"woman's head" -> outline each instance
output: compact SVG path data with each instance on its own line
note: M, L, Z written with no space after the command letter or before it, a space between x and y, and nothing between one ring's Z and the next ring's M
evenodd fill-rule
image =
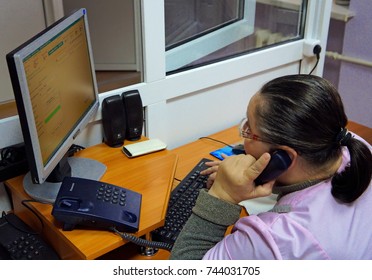
M265 84L251 100L248 109L248 117L252 131L265 141L260 144L250 141L246 146L255 145L264 149L270 147L270 149L283 146L294 150L309 167L318 170L325 170L339 161L343 145L348 147L351 154L355 154L352 146L359 147L361 143L350 136L346 131L347 119L340 96L332 84L320 77L309 75L289 75L274 79ZM365 181L369 184L371 174L369 170L369 182L367 176ZM352 163L356 163L352 158ZM364 191L359 191L359 195Z
M334 160L340 155L341 149L339 143L336 142L338 133L347 125L347 119L341 99L336 89L328 82L324 79L316 76L306 75L291 75L274 79L263 86L257 95L258 101L254 111L256 126L261 137L272 143L291 147L309 163L314 165L321 164L333 159Z

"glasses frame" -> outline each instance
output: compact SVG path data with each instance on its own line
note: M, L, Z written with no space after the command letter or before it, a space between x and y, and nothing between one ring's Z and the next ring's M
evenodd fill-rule
M249 126L248 119L249 118L244 118L240 121L239 128L239 133L242 138L248 139L256 141L266 142L268 142L264 140L259 136L253 133L252 132Z

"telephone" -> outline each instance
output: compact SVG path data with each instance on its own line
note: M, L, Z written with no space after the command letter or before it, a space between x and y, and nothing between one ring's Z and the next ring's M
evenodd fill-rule
M288 153L283 150L277 150L272 153L271 154L271 158L268 164L264 170L262 172L255 180L255 184L257 185L261 185L278 177L288 169L291 164L292 161L288 154Z
M52 215L59 221L63 223L63 230L73 230L77 225L107 229L115 228L120 231L130 232L134 232L138 231L139 224L142 195L134 191L103 182L87 179L72 177L65 177L63 180L52 210Z

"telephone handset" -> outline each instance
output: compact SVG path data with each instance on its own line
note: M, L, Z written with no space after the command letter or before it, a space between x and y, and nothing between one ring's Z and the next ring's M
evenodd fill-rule
M255 184L257 185L261 185L278 177L288 169L291 164L292 161L288 154L288 153L283 150L276 150L271 154L271 158L270 161L266 167L263 171L255 180Z

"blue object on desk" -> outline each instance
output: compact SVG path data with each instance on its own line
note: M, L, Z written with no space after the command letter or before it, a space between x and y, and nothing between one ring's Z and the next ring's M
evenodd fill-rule
M222 154L226 154L224 155L229 156L234 155L233 150L232 152L232 147L230 146L225 146L225 147L218 149L214 151L210 152L210 154L218 159L223 160Z
M222 154L226 154L224 155L229 156L234 155L233 150L232 152L232 147L230 146L225 146L225 147L218 149L214 151L210 152L210 154L218 159L223 160Z

